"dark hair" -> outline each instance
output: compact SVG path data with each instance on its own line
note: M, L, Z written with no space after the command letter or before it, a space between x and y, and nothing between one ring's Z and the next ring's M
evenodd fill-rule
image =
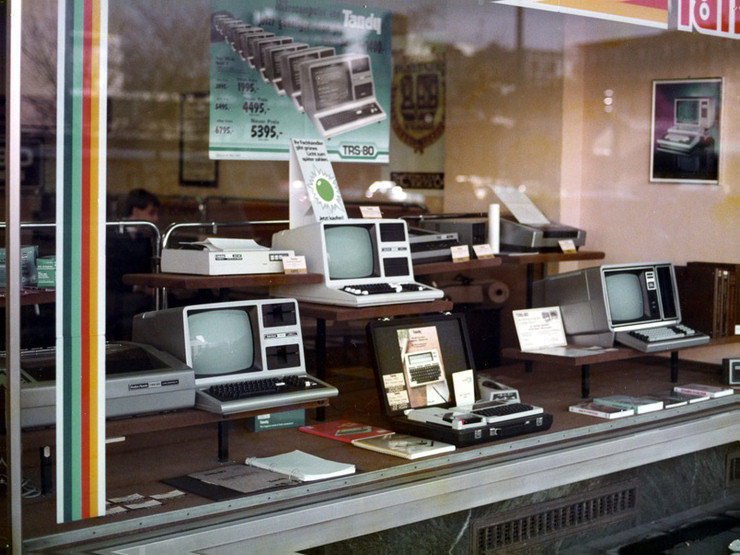
M146 209L150 204L159 209L160 203L158 197L152 193L142 188L138 188L130 191L123 203L121 214L122 217L126 217L130 216L135 208L142 209L140 210Z

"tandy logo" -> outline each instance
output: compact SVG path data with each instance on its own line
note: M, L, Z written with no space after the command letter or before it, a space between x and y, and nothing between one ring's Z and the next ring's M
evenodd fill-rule
M740 0L678 0L678 29L685 31L691 31L695 30L703 34L721 36L729 38L740 39Z

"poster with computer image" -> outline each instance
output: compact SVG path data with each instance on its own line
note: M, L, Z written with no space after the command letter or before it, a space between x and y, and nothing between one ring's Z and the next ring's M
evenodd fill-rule
M415 408L444 404L450 401L450 389L446 377L439 339L436 326L423 326L425 327L399 329L397 333L400 352L402 362L405 387L405 391L408 396L409 406Z
M325 141L330 161L385 163L389 162L391 65L391 12L361 5L349 6L311 0L212 0L210 16L210 90L209 155L211 159L260 160L289 160L291 138Z
M659 80L653 82L652 129L650 181L655 182L713 184L718 184L721 146L720 139L723 78Z

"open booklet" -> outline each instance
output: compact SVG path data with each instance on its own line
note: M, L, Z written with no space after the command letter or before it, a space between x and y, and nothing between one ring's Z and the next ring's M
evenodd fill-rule
M434 455L455 450L455 446L444 442L403 434L390 434L386 435L354 440L352 444L358 447L407 459L416 459L421 457Z
M283 474L293 479L303 481L312 481L347 475L355 473L355 465L351 464L332 461L298 450L269 457L249 457L245 460L245 464Z

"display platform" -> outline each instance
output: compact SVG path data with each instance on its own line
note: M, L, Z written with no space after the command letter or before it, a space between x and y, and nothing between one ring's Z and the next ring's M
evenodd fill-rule
M199 546L215 546L228 540L217 527L210 535L206 529L228 513L234 525L234 540L247 551L261 544L294 551L499 501L711 448L740 440L740 402L736 395L689 406L611 421L568 412L568 406L578 400L578 376L572 369L535 363L533 371L527 374L519 363L489 371L491 378L517 388L529 402L543 407L554 419L550 430L509 440L495 441L412 462L290 429L254 433L234 423L229 431L230 461L237 464L248 456L268 456L298 448L335 461L355 464L358 472L354 475L264 494L248 495L215 504L192 493L168 499L155 506L102 518L59 525L55 524L55 496L50 495L24 500L23 525L28 548L49 549L75 542L125 545L140 540L142 531L159 528L159 540L174 552L181 552L184 540ZM108 498L136 494L148 497L173 490L163 480L221 466L214 452L216 440L212 423L180 430L162 429L129 437L108 446ZM330 369L330 377L341 393L326 409L326 419L347 418L363 423L386 426L390 423L381 413L371 368L361 365ZM604 363L591 382L593 395L608 395L628 391L638 394L670 387L663 358L649 356L626 361ZM718 366L687 362L680 375L687 382L719 383L722 374ZM34 481L39 447L28 447L24 455L24 474ZM191 531L182 534L183 522Z

